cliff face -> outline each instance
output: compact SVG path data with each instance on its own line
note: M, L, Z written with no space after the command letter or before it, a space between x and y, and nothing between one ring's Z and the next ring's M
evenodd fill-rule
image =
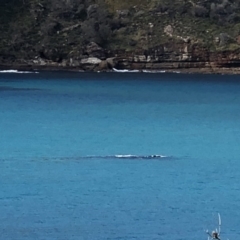
M240 0L211 0L207 1L187 0L103 0L2 0L0 7L0 28L1 32L0 45L0 63L4 68L14 66L18 67L25 66L43 68L74 68L86 70L105 70L113 67L133 69L207 69L232 68L237 69L240 65Z

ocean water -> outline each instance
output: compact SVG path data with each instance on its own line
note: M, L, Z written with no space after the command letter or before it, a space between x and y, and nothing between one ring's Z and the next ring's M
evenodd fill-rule
M218 212L222 217L221 239L237 239L240 234L240 183L240 85L239 76L155 73L83 73L46 72L25 74L15 73L0 73L0 240L49 240L162 239L187 240L194 239L207 239L206 229L212 230L218 226Z

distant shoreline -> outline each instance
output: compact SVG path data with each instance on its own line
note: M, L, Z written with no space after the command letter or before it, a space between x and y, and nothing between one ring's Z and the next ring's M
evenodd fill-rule
M217 74L236 75L240 74L240 68L206 68L183 68L161 69L118 69L114 71L113 69L107 69L95 71L88 71L84 70L79 67L64 66L40 65L17 64L16 64L0 64L0 73L3 71L9 71L9 74L11 70L22 71L36 72L37 71L59 71L80 72L93 72L91 73L98 72L104 72L129 73L133 73L131 72L138 73L177 73L182 74L180 73L187 74Z

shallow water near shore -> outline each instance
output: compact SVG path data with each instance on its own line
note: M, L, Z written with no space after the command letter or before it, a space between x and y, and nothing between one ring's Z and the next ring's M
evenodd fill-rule
M222 239L237 239L239 235L240 205L239 169L240 165L240 82L238 76L182 74L114 73L87 73L41 72L37 74L0 73L0 239L63 239L75 240L84 239L164 239L169 238L177 240L208 239L205 230L216 228L218 222L217 213L220 212L222 217Z

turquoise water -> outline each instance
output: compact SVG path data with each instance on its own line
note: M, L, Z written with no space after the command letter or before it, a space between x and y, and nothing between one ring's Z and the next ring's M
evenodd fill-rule
M0 74L0 239L28 239L58 239L62 240L97 239L172 239L176 240L207 239L206 229L212 230L218 225L217 214L220 211L222 218L222 239L236 239L240 233L239 225L240 215L240 186L238 181L240 176L240 83L239 76L166 74L112 73L49 73L34 74ZM139 158L116 158L116 155L135 155ZM150 155L163 155L167 158L140 158Z

